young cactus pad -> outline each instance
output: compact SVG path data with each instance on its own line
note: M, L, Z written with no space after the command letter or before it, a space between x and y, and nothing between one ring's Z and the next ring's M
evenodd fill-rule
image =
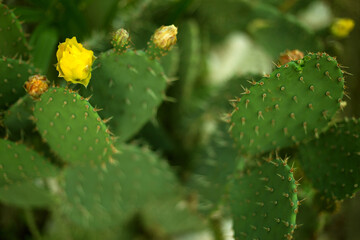
M92 79L89 85L93 95L90 101L93 105L101 106L104 110L100 113L103 118L115 118L116 120L109 122L111 129L119 138L119 140L127 140L132 136L157 112L157 108L160 104L165 96L166 80L161 65L155 60L151 60L141 51L133 51L129 50L120 56L113 51L102 54L97 61L99 64L97 69L93 71Z
M193 192L196 192L199 198L199 210L207 214L211 214L212 212L216 211L227 189L226 187L229 181L229 177L233 174L239 164L243 159L239 158L237 149L233 145L233 141L227 133L226 130L226 123L221 123L221 124L210 137L210 141L196 156L196 160L194 164L194 173L189 180L188 185Z
M298 210L297 186L293 174L293 169L287 165L286 160L279 159L269 160L262 162L258 162L258 166L246 169L242 172L235 175L229 192L230 204L234 219L234 229L236 239L291 239L292 234L296 226L296 215Z
M0 3L0 56L10 57L14 57L16 55L22 55L23 57L27 57L28 50L28 46L21 26L19 21L13 12L4 4Z
M301 60L290 62L276 69L268 76L257 82L251 87L243 92L240 98L233 99L234 109L231 115L231 134L243 152L254 154L292 145L297 144L301 141L318 135L328 124L331 119L339 108L344 89L344 80L342 72L335 59L324 53L310 53Z
M31 119L33 113L32 109L34 108L34 102L32 98L28 95L26 95L21 98L19 98L17 102L12 105L9 109L4 112L4 124L9 135L10 137L18 139L23 131L27 129L30 129L34 124Z
M21 60L17 60L3 57L0 60L0 110L6 109L12 104L19 98L24 95L25 95L25 91L23 86L30 76L34 74L36 70L32 66L25 62Z
M46 201L49 197L46 190L45 190L36 186L34 181L37 179L44 179L44 178L57 176L58 172L57 168L33 150L29 149L23 145L14 143L3 139L0 139L0 197L0 201L10 204L20 206L38 206L50 203ZM43 196L46 200L42 198Z
M129 219L135 211L139 209L146 203L171 196L172 197L178 194L177 188L177 181L169 166L155 155L149 151L143 150L133 146L120 146L121 153L114 155L114 162L101 166L86 164L79 165L67 168L64 173L66 198L64 201L64 210L69 219L81 226L95 228L99 229L117 225L121 222Z
M318 189L323 196L328 199L340 200L351 197L360 187L360 158L359 153L360 145L360 141L359 137L360 133L360 129L359 120L355 119L351 119L337 124L337 127L331 127L325 134L321 135L319 139L314 140L300 147L300 161L306 175L312 182L315 188Z
M141 215L141 219L143 223L146 227L148 229L156 235L156 239L173 239L174 236L180 235L184 233L191 232L199 231L204 229L205 225L201 218L197 216L194 212L190 210L188 202L178 196L170 196L165 199L159 199L155 201L147 203L143 210Z
M44 140L48 142L51 147L64 161L72 163L87 162L93 162L102 163L108 160L112 153L115 149L112 144L112 139L104 123L97 113L97 109L93 108L88 101L72 90L57 87L53 87L43 94L40 99L36 104L34 112L37 127Z

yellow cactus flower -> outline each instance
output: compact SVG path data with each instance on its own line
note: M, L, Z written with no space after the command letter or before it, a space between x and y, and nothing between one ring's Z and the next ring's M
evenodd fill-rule
M337 37L342 38L347 37L351 31L352 31L355 25L354 21L351 19L345 18L342 18L338 19L332 24L331 29L332 34Z
M93 51L85 49L81 43L78 43L76 37L70 38L72 39L67 38L65 42L59 44L58 49L56 54L58 62L56 65L56 68L59 73L59 77L63 77L66 81L74 83L78 83L83 84L86 88L91 78L92 65L95 59Z

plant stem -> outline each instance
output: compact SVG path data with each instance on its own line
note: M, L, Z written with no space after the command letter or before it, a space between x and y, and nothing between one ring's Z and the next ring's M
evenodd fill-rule
M26 209L24 210L26 222L29 229L32 235L35 240L41 240L42 238L38 228L35 221L33 213L31 209Z
M212 220L211 218L211 225L214 237L215 240L224 240L224 236L222 228L222 224L221 220L217 218L213 218Z

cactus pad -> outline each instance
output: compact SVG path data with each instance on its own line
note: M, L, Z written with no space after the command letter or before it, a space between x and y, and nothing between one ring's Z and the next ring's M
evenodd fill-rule
M230 188L230 204L234 218L234 223L235 237L238 239L284 239L291 238L293 232L296 227L296 215L298 211L297 190L296 182L293 176L293 169L288 166L286 160L277 159L273 160L269 159L264 162L258 162L258 166L248 169L235 175L233 182Z
M235 172L240 161L237 150L234 148L232 139L230 137L226 132L225 123L222 123L216 131L212 135L209 143L197 156L194 166L193 175L189 180L188 185L192 191L195 191L199 196L199 210L206 213L211 213L216 210L224 195L229 181L229 177Z
M177 194L176 185L177 183L175 178L168 166L149 151L145 151L131 146L124 146L120 148L121 153L114 155L114 162L105 164L101 166L93 165L80 165L69 168L65 170L65 189L66 197L64 210L69 219L83 227L102 228L115 225L128 219L135 211L140 209L144 204L157 199L162 199L167 196L173 196Z
M89 86L92 91L93 96L90 101L94 105L101 107L104 110L100 113L102 117L107 118L113 117L117 120L109 122L112 131L118 136L120 140L126 140L134 134L157 112L157 108L165 96L164 91L166 86L166 82L161 65L155 60L151 60L146 56L144 52L138 51L134 52L129 50L125 54L119 55L112 51L102 54L97 61L99 64L97 69L93 71L92 79Z
M20 135L24 132L23 131L32 127L34 123L31 120L33 112L32 110L34 106L34 102L32 98L28 95L26 95L21 98L8 109L4 114L4 122L7 132L12 139L20 139Z
M0 139L0 186L0 200L9 204L21 206L31 206L36 205L36 206L45 204L50 197L47 191L35 184L35 180L39 180L44 178L57 176L58 172L56 167L55 167L34 151L27 148L23 145L14 143L6 140Z
M241 98L233 99L234 109L231 115L231 134L243 152L251 154L267 151L296 144L305 139L309 139L316 136L326 128L329 122L339 108L341 100L343 96L344 80L342 72L335 59L325 53L309 54L301 60L291 62L277 68L268 76L257 82L251 87L243 92Z
M15 55L19 54L24 57L27 57L28 47L21 25L14 13L4 4L0 3L0 56L10 57L14 57Z
M75 92L71 90L57 87L53 87L43 94L40 99L36 104L34 114L36 121L37 127L43 138L51 147L64 161L72 163L87 162L95 162L102 163L108 160L113 151L112 139L103 121L99 116L96 109L92 107L88 101Z
M177 196L165 199L159 199L153 202L149 202L144 208L141 215L143 224L148 229L156 236L155 239L173 239L173 237L189 232L193 232L201 230L205 227L204 223L195 213L191 212L187 202Z
M352 119L337 124L337 127L331 127L325 134L321 135L319 139L314 140L305 145L302 145L300 149L300 161L306 175L312 182L315 188L318 189L323 196L328 199L339 200L350 197L357 191L360 189L360 155L359 151L360 147L360 141L359 137L360 133L360 126L358 120Z
M25 91L23 85L28 79L31 75L35 74L35 69L30 65L24 61L6 58L2 58L0 61L0 110L8 108L12 104L19 98L24 95L25 95Z
M211 39L217 40L223 38L233 31L244 31L249 33L256 42L260 44L276 59L279 53L287 49L292 49L296 48L303 51L313 51L318 48L318 42L313 32L308 29L302 24L289 14L285 14L282 10L270 5L268 0L264 1L236 0L202 0L204 7L199 8L199 12L205 20L203 23L207 25L212 35ZM304 5L304 0L299 4Z

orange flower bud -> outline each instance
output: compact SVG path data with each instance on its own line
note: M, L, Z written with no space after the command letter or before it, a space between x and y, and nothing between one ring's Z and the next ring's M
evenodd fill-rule
M294 61L303 59L304 55L304 53L298 50L286 50L285 52L281 54L279 60L281 65L283 65L291 61Z
M41 96L42 94L48 90L49 86L49 82L45 76L39 75L32 75L34 76L30 76L27 82L25 82L25 88L29 95L33 97L33 98L37 98Z

